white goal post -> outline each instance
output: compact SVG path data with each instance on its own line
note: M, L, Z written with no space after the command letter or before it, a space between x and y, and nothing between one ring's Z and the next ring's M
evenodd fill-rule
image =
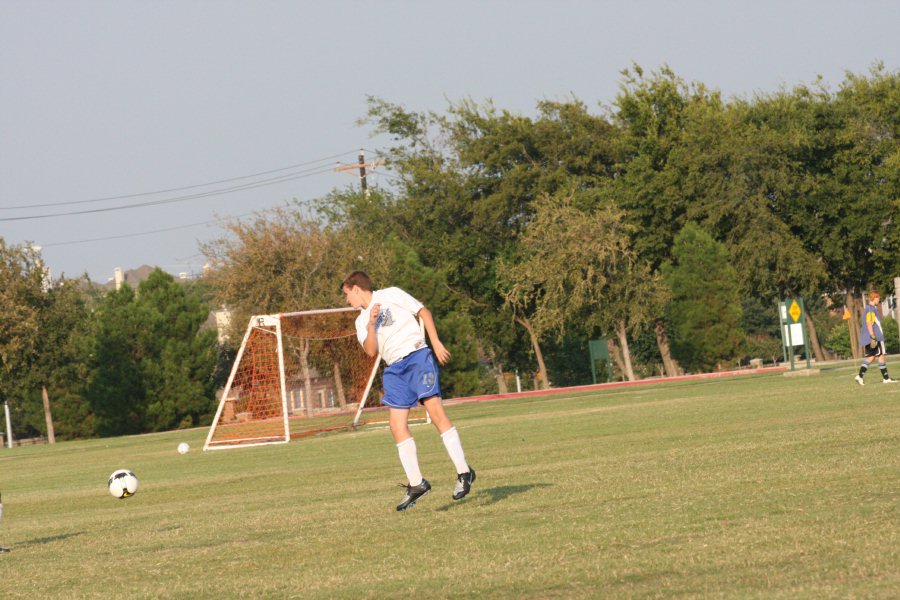
M349 307L254 316L250 320L221 397L203 449L209 450L288 442L293 439L325 432L350 429L367 424L387 422L387 409L381 406L380 355L373 358L365 353L356 337L355 322L360 310ZM410 420L425 419L425 410L419 406Z

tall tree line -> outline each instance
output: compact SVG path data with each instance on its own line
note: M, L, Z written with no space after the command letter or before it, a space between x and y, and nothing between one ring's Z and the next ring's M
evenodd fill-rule
M251 314L341 306L340 281L350 270L365 269L379 286L398 285L411 291L431 307L454 358L441 375L448 396L507 390L512 372L534 376L537 386L589 383L587 340L606 338L616 377L629 378L731 367L744 357L779 358L778 300L799 295L807 301L813 350L817 359L859 354L858 330L862 292L874 286L888 293L900 262L900 75L876 65L865 75L849 74L834 92L819 83L729 100L702 84L685 82L667 67L648 73L635 64L623 72L620 91L611 104L593 109L578 99L539 102L532 117L468 99L450 104L444 112L417 112L385 99L370 98L366 126L391 140L386 152L394 184L362 194L350 189L336 190L317 201L313 212L301 207L274 210L227 226L221 238L201 246L213 269L203 281L186 287L159 270L137 288L101 293L81 279L46 284L39 255L27 246L0 246L0 398L10 401L18 434L47 434L43 395L53 408L58 438L144 432L206 423L215 407L215 395L235 349L218 345L213 331L203 326L210 309L227 306L239 331ZM832 313L846 305L852 313L849 327Z
M0 400L8 402L15 437L42 435L61 440L167 430L204 424L215 409L215 391L220 384L224 367L215 329L203 326L209 315L209 293L201 283L185 286L157 268L136 290L127 285L106 294L83 278L49 282L39 257L30 246L9 246L0 238L0 278L4 281L0 327Z
M382 99L371 98L368 120L375 132L392 137L389 159L399 178L396 188L378 199L382 210L364 210L360 205L369 202L351 194L335 197L347 225L394 234L419 253L423 264L444 273L448 286L480 332L479 353L495 369L532 367L547 386L552 378L543 347L574 339L606 338L623 375L635 377L629 343L652 333L656 348L642 359L660 364L667 374L734 363L764 332L745 330L744 305L770 306L773 322L778 299L797 296L849 306L857 328L861 294L872 285L887 291L900 268L900 235L897 230L900 86L899 76L876 65L867 75L848 75L836 93L816 84L729 102L702 84L688 84L667 68L647 74L637 65L623 72L622 88L611 107L592 112L581 101L540 102L534 119L468 100L452 104L445 113L418 113ZM701 251L716 268L702 273L696 290L682 289L689 279L684 272ZM714 321L729 323L728 331L704 341L703 309ZM808 323L817 359L829 358L811 318ZM693 255L677 253L679 236L694 244ZM712 344L710 358L699 357L696 348ZM616 261L603 258L611 248Z

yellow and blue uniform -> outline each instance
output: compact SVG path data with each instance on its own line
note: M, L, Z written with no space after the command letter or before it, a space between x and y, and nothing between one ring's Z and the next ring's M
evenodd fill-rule
M863 345L867 345L871 342L872 338L870 334L868 325L871 324L876 341L883 342L884 336L877 310L875 306L871 304L867 304L865 308L863 322L860 332L860 340Z

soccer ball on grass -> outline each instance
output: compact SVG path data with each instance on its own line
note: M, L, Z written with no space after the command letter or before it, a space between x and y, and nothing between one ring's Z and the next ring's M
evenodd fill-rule
M138 479L133 472L127 469L120 469L113 472L110 476L108 482L108 488L111 495L117 498L122 499L130 497L136 493L139 485Z

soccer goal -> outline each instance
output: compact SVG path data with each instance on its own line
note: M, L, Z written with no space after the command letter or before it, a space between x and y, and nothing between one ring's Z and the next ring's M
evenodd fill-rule
M370 357L363 350L356 337L355 320L359 313L357 308L317 310L256 316L251 318L222 395L203 450L240 447L287 442L293 439L330 431L344 430L378 423L387 425L389 411L381 405L380 356ZM411 420L426 420L425 410L419 406L410 416Z

